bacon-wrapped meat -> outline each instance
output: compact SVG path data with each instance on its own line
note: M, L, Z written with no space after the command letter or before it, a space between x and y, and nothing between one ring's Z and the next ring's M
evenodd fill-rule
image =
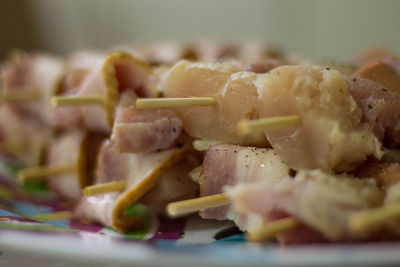
M101 99L101 103L93 105L77 106L73 108L80 110L83 117L83 124L88 129L107 133L110 132L114 121L115 109L119 99L119 94L126 90L132 90L142 97L152 96L154 92L147 88L146 84L149 80L152 73L151 68L145 63L137 59L131 55L125 52L115 52L106 57L101 63L97 60L89 64L93 69L88 70L87 74L81 83L79 89L75 91L74 96L81 97L96 97ZM79 60L77 64L84 64Z
M84 133L78 130L74 130L63 134L54 140L49 146L47 154L47 167L66 167L70 166L71 171L48 178L47 183L50 188L64 198L76 201L82 196L82 189L87 186L93 183L94 179L94 171L96 164L97 153L101 142L104 136L96 134Z
M26 167L30 167L35 166L41 163L43 152L50 141L52 137L52 130L36 120L22 117L21 115L16 113L14 108L7 104L0 106L0 153L10 155L22 161Z
M359 237L352 235L347 226L348 218L353 214L359 211L364 210L381 205L384 197L384 195L376 185L374 179L355 179L351 177L330 175L317 170L310 171L306 170L300 170L294 178L288 176L278 181L263 180L257 183L251 183L243 185L238 185L232 188L227 189L227 192L231 198L236 209L240 212L247 213L255 213L263 216L264 220L268 221L276 219L275 213L280 211L296 218L306 225L318 231L326 238L331 241L351 241L358 240Z
M30 100L21 102L9 103L15 111L25 118L34 119L46 124L50 123L51 119L51 113L52 109L50 103L50 99L58 92L65 69L65 64L61 59L45 54L31 54L19 53L8 62L4 66L2 70L1 87L2 93L6 95L9 93L31 93L38 96Z
M96 176L96 184L114 181L126 180L127 185L125 190L119 194L113 193L87 197L83 197L76 208L75 212L75 216L89 219L111 226L115 229L123 232L131 229L140 226L142 222L139 218L126 216L124 215L124 211L132 204L137 201L153 188L170 170L174 171L172 167L179 162L187 151L187 147L181 148L172 148L157 152L132 154L128 153L118 153L115 148L114 144L109 139L102 146L98 160L98 168ZM193 193L193 185L189 183L185 183L186 187L178 186L172 190L178 190L187 189L188 191L182 191L169 194L174 197L183 196L189 193ZM104 208L99 210L98 205ZM189 179L188 177L180 177L182 178ZM192 195L188 194L189 198Z
M115 144L116 149L121 153L135 153L150 152L171 147L180 135L182 131L182 121L171 109L140 109L136 108L134 103L137 98L133 92L127 90L122 97L116 112L116 117L111 138Z
M222 144L213 146L208 150L203 163L200 177L201 181L200 196L207 196L222 193L225 186L230 186L256 182L262 180L267 180L276 181L289 174L290 170L288 166L284 164L276 152L270 149L264 149ZM247 229L249 224L256 224L258 219L250 216L239 216L231 206L225 206L221 207L209 209L199 212L203 218L223 220L229 219L234 221L242 228Z

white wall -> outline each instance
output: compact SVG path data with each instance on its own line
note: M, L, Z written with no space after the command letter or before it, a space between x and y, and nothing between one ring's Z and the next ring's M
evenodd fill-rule
M280 44L290 50L304 55L322 58L342 56L347 55L369 45L380 43L385 44L400 54L400 15L400 1L392 0L319 0L159 0L17 0L24 3L23 19L27 22L25 31L31 35L25 46L46 49L53 52L64 53L82 47L104 47L123 42L161 39L176 40L190 40L202 38L232 40L245 40L268 41ZM0 16L0 29L5 27ZM2 1L17 1L15 0L0 0L0 8Z

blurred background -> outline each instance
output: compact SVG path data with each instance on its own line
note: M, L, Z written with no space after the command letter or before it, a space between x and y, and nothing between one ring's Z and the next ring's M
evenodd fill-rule
M64 54L79 48L105 48L118 44L142 42L156 40L189 41L202 39L233 41L237 40L252 41L265 41L269 43L280 45L287 50L304 56L320 59L343 57L353 54L363 48L382 44L400 55L400 1L392 0L268 0L111 0L0 0L0 60L13 48L20 48L30 50L44 50L59 54Z

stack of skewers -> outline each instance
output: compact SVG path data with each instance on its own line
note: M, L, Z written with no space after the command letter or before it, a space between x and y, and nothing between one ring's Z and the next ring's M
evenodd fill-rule
M252 45L200 44L194 45L154 44L136 48L124 47L105 52L78 51L63 59L39 53L16 53L1 65L0 152L18 158L27 167L18 174L19 182L43 179L54 192L75 203L75 210L63 215L95 221L124 232L145 226L143 218L125 214L126 209L135 203L146 204L151 211L175 217L197 212L203 219L232 220L254 242L276 237L281 243L334 242L357 242L367 240L395 240L400 238L400 141L400 59L385 50L372 50L341 64L317 65L287 57L269 47Z

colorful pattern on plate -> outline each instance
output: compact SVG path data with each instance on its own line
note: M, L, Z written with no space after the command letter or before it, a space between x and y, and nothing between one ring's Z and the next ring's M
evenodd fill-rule
M19 168L18 164L11 159L4 157L0 159L0 229L11 230L29 231L34 232L39 231L54 234L66 233L70 235L80 236L82 232L97 233L103 235L107 235L117 238L129 240L148 240L152 241L163 240L168 240L182 244L191 243L208 243L226 238L229 238L229 234L218 235L218 231L231 227L231 223L223 222L212 222L208 227L204 227L200 219L195 216L186 218L170 219L164 216L153 216L147 213L145 207L139 204L132 205L126 212L128 214L134 214L146 217L147 226L142 229L123 234L118 233L108 227L104 227L96 223L85 220L74 219L49 221L44 221L35 217L38 215L63 211L72 211L73 204L60 198L47 189L44 183L38 181L26 183L22 185L18 184L15 178ZM195 233L202 238L194 238ZM238 235L237 231L231 235Z

